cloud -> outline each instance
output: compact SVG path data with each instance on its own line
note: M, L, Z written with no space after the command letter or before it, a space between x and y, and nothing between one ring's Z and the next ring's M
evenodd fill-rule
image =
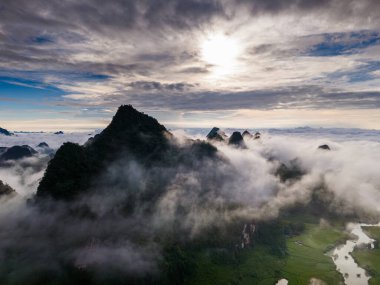
M292 0L284 2L277 0L268 0L270 1L260 0L249 1L243 0L237 0L236 2L250 8L251 13L255 14L266 13L274 14L283 13L294 13L298 14L326 12L327 16L332 17L336 17L340 19L349 17L360 18L363 20L367 16L376 21L375 16L376 13L380 7L379 3L375 0L365 0L359 3L353 0L344 1L338 0L324 0L320 1L316 0Z
M155 91L182 92L192 88L193 86L192 84L182 83L163 83L152 81L138 81L128 84L133 88L138 90L151 91Z
M227 110L250 109L260 110L271 109L341 109L349 108L352 109L359 109L366 108L368 109L380 107L380 93L375 91L361 92L353 92L342 90L330 90L316 86L291 86L277 89L267 89L228 93L220 92L190 92L183 94L179 97L174 97L167 93L143 94L128 94L129 100L136 105L147 106L146 102L150 102L150 108L169 108L175 110ZM149 90L153 88L159 89L160 84L155 87L148 84L143 86ZM108 98L113 101L117 100L117 96Z
M25 197L30 197L34 195L37 188L40 180L43 176L49 160L50 160L50 157L46 155L39 155L35 157L26 158L16 161L10 161L0 166L0 176L2 181L6 181L12 188L17 189L17 193Z
M198 160L190 149L186 152L187 141L183 139L171 142L185 151L184 162L174 166L145 166L138 163L128 154L109 164L106 171L97 177L92 189L74 201L67 203L45 201L37 207L32 203L27 203L22 196L7 200L1 200L0 215L1 240L0 247L0 276L4 282L22 282L27 279L39 284L38 277L48 272L52 282L57 278L63 278L69 264L72 271L83 270L91 273L98 282L110 276L117 276L126 280L132 276L156 276L163 258L159 237L173 235L180 241L192 240L208 233L208 228L223 228L231 222L273 219L283 210L294 206L309 205L322 201L326 210L340 215L357 216L366 219L380 216L380 181L377 171L380 159L380 142L366 139L379 134L375 132L351 130L341 133L336 130L314 130L318 135L308 128L289 130L263 132L260 140L246 141L248 149L238 149L224 144L216 143L219 151L217 159ZM290 166L295 162L305 174L297 180L281 181L276 172L281 163ZM361 142L350 139L352 132L360 132ZM327 143L332 151L317 150L318 145Z
M151 273L157 270L156 264L159 260L159 251L153 246L138 248L135 244L125 241L119 244L97 244L95 240L93 244L89 244L86 248L82 248L73 253L75 259L74 262L78 267L82 267L87 269L90 268L99 272L98 275L104 274L104 267L106 267L106 272L111 269L115 270L136 276L143 277L147 272Z
M10 147L16 145L28 145L39 152L37 155L19 160L5 162L0 165L0 179L10 185L12 188L17 189L16 192L20 195L28 198L34 195L37 189L40 180L43 176L48 163L51 158L50 155L65 142L68 141L76 142L81 144L85 143L90 136L86 133L72 133L60 135L56 135L53 133L18 133L12 136L1 136L0 147ZM46 142L50 147L49 151L38 148L37 145L42 142Z
M24 82L37 88L55 88L57 95L46 100L32 100L28 94L10 104L12 111L22 104L24 109L30 110L24 114L30 120L47 116L45 111L35 112L28 106L38 104L42 108L62 108L71 112L67 119L72 119L85 108L96 110L113 108L122 103L128 102L145 109L176 110L216 110L220 106L221 113L230 105L231 109L246 108L259 109L274 108L337 108L344 109L367 108L378 108L378 95L379 79L375 75L378 68L376 64L380 54L378 35L380 5L374 0L352 1L331 0L315 1L305 0L277 1L213 0L127 1L113 0L104 5L99 1L55 1L22 1L17 3L9 2L2 4L0 12L0 75L17 84ZM214 34L222 34L239 44L240 53L236 60L236 68L227 72L218 72L218 67L207 63L202 56L202 43ZM99 112L98 119L104 118L104 112ZM11 98L10 94L3 94L3 98Z
M362 49L368 47L372 45L376 45L380 40L379 33L372 31L360 31L362 32L342 33L327 34L321 35L325 39L320 43L311 48L310 54L314 56L331 56L345 54L349 53L358 52Z

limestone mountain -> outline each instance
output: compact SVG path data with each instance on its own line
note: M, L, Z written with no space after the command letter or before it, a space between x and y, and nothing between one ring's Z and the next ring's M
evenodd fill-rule
M35 147L44 148L49 148L49 146L46 142L42 142L40 143Z
M213 127L211 131L207 134L206 138L209 140L220 141L224 141L227 137L224 132L219 129L220 128L214 127Z
M8 148L2 153L0 157L0 161L15 160L33 156L34 155L38 153L31 147L27 145L24 145L20 146L16 145Z
M240 132L236 131L231 135L231 136L228 143L237 147L246 148L243 137Z
M331 150L329 146L330 145L324 144L322 146L321 144L318 148L318 149L330 151Z
M104 172L110 164L122 158L128 161L136 161L146 168L175 166L182 163L192 164L194 160L189 158L188 154L200 157L212 155L216 152L215 148L207 143L192 141L182 148L173 143L173 138L171 133L155 119L138 111L129 105L122 105L118 110L111 122L104 130L82 146L72 143L64 143L50 162L38 188L37 197L48 196L59 199L70 199L89 189L98 176ZM152 189L159 186L153 184Z
M13 134L7 130L3 128L0 128L0 135L10 136Z
M7 184L6 184L2 181L0 179L0 197L7 195L8 197L8 195L12 195L16 194L16 191L11 187Z
M243 138L249 138L247 139L253 138L253 135L247 130L245 130L242 134Z

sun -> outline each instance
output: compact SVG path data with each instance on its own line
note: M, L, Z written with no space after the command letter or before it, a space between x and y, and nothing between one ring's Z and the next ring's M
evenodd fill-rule
M211 35L201 42L201 56L202 60L209 64L213 65L215 69L218 73L227 73L232 72L236 65L237 61L240 51L239 45L237 41L231 37L221 33L217 34Z

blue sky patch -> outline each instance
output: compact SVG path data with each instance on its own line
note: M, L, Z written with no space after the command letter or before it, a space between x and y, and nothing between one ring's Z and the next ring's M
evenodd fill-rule
M323 42L313 46L309 51L307 55L316 56L336 56L344 54L352 54L356 52L360 49L379 44L380 42L380 37L378 33L373 31L363 31L361 32L344 33L340 33L322 34Z
M0 77L0 96L24 98L28 98L38 96L60 96L64 94L63 91L53 86L47 85L45 83L36 81L22 79L18 78L8 77Z
M112 77L107 75L102 74L90 73L85 73L83 74L79 74L78 77L85 80L90 80L101 81L106 80Z
M35 37L31 39L32 42L38 44L44 44L53 43L54 41L52 37L50 36L41 35L36 37Z
M349 83L353 83L366 81L373 80L375 75L371 74L375 71L380 70L380 61L371 61L373 62L368 62L356 69L350 71L336 72L329 74L328 78L331 80L337 80L345 77Z

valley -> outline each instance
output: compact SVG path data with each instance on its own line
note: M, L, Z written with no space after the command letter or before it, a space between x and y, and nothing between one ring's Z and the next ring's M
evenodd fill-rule
M272 250L269 246L258 244L249 249L243 251L239 257L238 261L225 264L220 264L221 261L214 261L209 251L202 251L197 253L196 258L197 270L195 276L186 282L186 284L257 284L267 285L274 284L280 279L284 278L288 280L289 284L309 284L311 279L317 279L321 280L327 284L339 284L343 279L340 273L336 271L335 265L328 252L336 245L344 242L349 237L344 232L344 225L341 221L331 225L321 224L320 219L312 216L304 217L296 216L286 220L286 222L298 223L300 222L305 223L305 228L302 234L292 237L286 238L286 254L283 256L274 255Z

